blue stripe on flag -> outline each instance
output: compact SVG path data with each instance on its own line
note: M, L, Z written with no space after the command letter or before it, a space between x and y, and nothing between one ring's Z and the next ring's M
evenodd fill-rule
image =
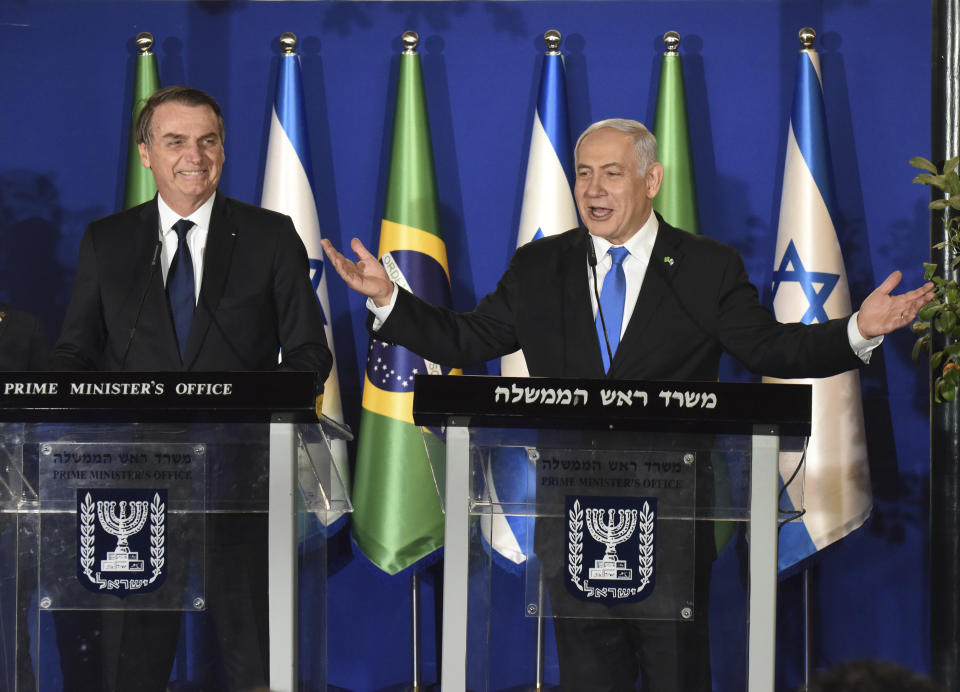
M793 129L800 152L820 192L835 227L837 226L836 205L833 192L833 185L822 88L815 68L811 58L806 51L801 51L798 57L797 77L791 119Z
M786 522L780 529L778 537L778 572L782 578L793 572L790 568L799 569L799 563L816 552L816 547L803 520L799 520ZM787 492L782 492L780 499L780 510L788 512L796 510ZM783 486L781 478L780 486L782 491Z
M275 99L275 110L279 121L299 158L312 189L313 185L309 143L307 135L305 105L302 83L299 74L300 63L297 55L281 56Z
M566 92L563 60L561 55L546 55L541 80L537 108L537 113L543 128L552 145L553 150L558 157L569 182L572 168L568 117L566 103Z

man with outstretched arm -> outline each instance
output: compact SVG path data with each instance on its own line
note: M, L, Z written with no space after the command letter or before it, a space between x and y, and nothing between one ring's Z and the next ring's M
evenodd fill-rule
M663 166L657 162L655 138L640 122L614 118L594 123L580 136L575 149L575 198L584 226L519 247L498 284L471 313L460 313L433 306L393 284L377 261L355 237L350 244L358 261L348 260L325 239L322 244L335 269L349 286L368 297L369 325L378 339L399 344L434 362L459 367L490 360L522 348L531 376L652 380L716 380L720 355L727 352L755 373L783 378L824 377L864 365L884 334L911 323L919 309L933 298L932 283L896 296L892 293L902 278L897 270L866 298L856 314L821 324L781 324L760 302L737 251L714 240L675 229L651 209L663 177ZM694 622L554 619L563 690L633 690L640 674L646 690L706 692L711 689L707 617L698 616ZM709 554L698 549L697 603L706 605L709 591ZM607 282L619 286L620 304L610 313L602 293ZM606 320L597 319L597 294Z

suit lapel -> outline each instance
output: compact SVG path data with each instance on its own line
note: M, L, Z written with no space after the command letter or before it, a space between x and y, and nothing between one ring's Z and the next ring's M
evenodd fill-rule
M590 295L593 288L592 277L585 281L589 275L588 253L587 244L591 239L585 229L577 237L560 261L560 271L565 279L562 283L564 287L563 306L564 337L562 341L565 349L563 371L575 376L600 377L604 375L599 341L596 332Z
M186 353L183 359L185 369L189 369L198 354L211 325L211 314L217 307L224 291L231 263L235 242L239 231L232 217L232 209L228 199L218 191L214 202L203 260L203 273L198 302L187 343Z
M664 298L672 290L668 282L672 283L673 278L682 262L683 254L679 247L680 232L665 223L658 215L659 223L658 232L636 304L613 361L611 371L629 360L633 354L637 353L646 333Z
M146 298L139 322L144 322L156 316L157 330L164 334L168 349L176 355L175 361L179 359L179 349L168 301L166 297L163 275L159 265L154 269L152 265L159 241L160 222L156 195L152 202L143 205L135 238L133 252L134 266L141 268L138 274L149 278L150 285L146 290ZM138 296L143 295L143 289L138 288L130 293L131 300L136 300ZM137 305L132 302L131 325L136 319ZM159 264L162 260L157 254L156 260Z

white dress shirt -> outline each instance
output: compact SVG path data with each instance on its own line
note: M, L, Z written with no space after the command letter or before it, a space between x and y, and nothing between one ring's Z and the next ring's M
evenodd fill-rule
M182 217L173 211L158 194L159 224L159 236L162 243L161 264L163 280L165 285L172 260L179 246L179 238L172 226L182 218L192 221L195 225L187 231L186 239L191 255L194 270L195 288L195 303L198 299L202 281L205 248L216 191L205 203L187 217Z

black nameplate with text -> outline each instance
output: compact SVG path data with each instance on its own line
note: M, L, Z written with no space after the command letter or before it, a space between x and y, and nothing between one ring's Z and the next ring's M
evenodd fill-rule
M787 384L606 380L469 376L438 376L418 375L415 380L414 421L419 425L434 426L453 425L516 428L567 428L625 430L648 430L715 433L751 433L755 425L776 426L781 434L809 436L812 405L812 390L809 384Z
M266 423L278 417L290 422L317 422L318 398L322 391L322 382L313 372L0 372L0 422L176 422L193 421Z

